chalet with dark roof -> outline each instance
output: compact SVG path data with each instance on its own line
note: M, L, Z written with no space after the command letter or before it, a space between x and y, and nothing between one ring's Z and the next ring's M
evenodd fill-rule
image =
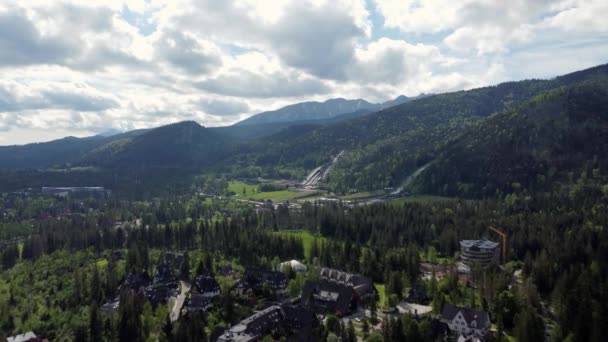
M220 294L220 286L216 279L210 276L203 275L196 278L192 291L203 296L212 298Z
M305 307L310 309L317 313L322 314L332 313L338 316L344 316L349 314L356 310L358 300L358 296L352 286L324 280L320 281L307 281L304 286L301 298L301 304Z
M125 280L121 285L119 289L120 291L128 289L138 292L141 289L146 287L151 284L152 281L149 275L146 273L131 272L127 276Z
M320 273L320 278L327 281L351 287L355 290L360 300L375 297L377 294L371 279L360 274L352 273L330 268L321 268Z
M488 313L484 311L480 311L469 308L454 306L449 304L445 304L442 311L441 322L446 323L452 332L466 336L484 337L488 332L491 326L490 319Z
M421 284L415 284L410 290L408 296L406 300L409 303L423 304L427 304L429 301L429 299L425 286Z
M170 286L166 284L152 284L144 289L144 293L145 297L149 300L153 308L156 308L159 304L163 304L167 303L168 299L173 296L177 296L177 287Z
M188 312L205 312L212 306L212 302L213 298L206 296L202 294L192 292L189 297L185 307Z
M227 330L218 340L220 342L245 342L256 341L265 335L269 334L278 329L280 323L284 317L281 307L275 305L260 311L249 317Z
M179 253L171 252L165 252L160 255L158 262L157 269L160 271L162 268L163 272L172 272L174 276L179 277L181 274L181 270L185 261L184 255Z
M257 312L224 332L217 340L221 342L247 342L260 340L263 336L280 331L288 333L290 341L295 341L310 342L314 341L313 336L313 331L319 324L318 320L313 312L300 306L286 305L274 305Z
M286 293L287 283L287 276L282 272L269 271L256 268L247 268L241 281L237 286L237 291L248 291L248 289L252 289L255 291L259 291L263 289L264 284L268 284L271 290L276 294L282 294Z
M314 341L314 329L318 327L320 323L313 311L300 305L281 305L284 313L283 328L284 329L291 332L297 341L306 342L310 342Z

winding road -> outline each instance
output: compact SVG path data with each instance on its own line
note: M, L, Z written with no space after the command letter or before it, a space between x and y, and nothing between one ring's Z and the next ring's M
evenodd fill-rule
M185 300L186 296L186 295L190 289L191 285L187 282L183 281L180 281L181 287L181 291L179 295L177 297L173 308L170 314L170 318L171 322L176 322L179 317L180 312Z

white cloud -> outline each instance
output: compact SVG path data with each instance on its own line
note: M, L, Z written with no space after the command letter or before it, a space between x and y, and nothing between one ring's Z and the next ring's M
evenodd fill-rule
M544 27L560 29L566 31L591 32L608 32L608 20L605 19L608 15L608 1L602 0L579 0L577 1L563 1L559 7L561 10L555 15L544 20L541 24Z
M125 129L150 127L185 119L196 120L207 126L225 125L252 114L297 102L337 97L358 98L379 102L404 94L412 96L422 92L442 92L481 86L518 78L551 76L608 61L606 2L598 0L528 1L465 0L461 1L359 0L246 0L224 1L202 0L63 0L59 2L44 0L11 1L0 3L0 129L4 144L28 139L17 138L15 132L22 132L33 141L37 130L46 129L60 136L68 132L82 134L114 128Z

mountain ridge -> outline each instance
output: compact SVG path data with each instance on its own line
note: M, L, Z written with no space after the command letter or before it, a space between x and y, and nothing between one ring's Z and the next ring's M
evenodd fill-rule
M326 177L324 186L339 192L396 188L416 170L430 162L434 162L412 181L411 191L452 195L456 193L474 196L486 196L513 189L507 180L529 186L517 180L519 173L513 172L503 179L495 165L515 164L514 160L491 164L489 175L478 175L478 179L495 176L501 183L484 188L471 182L467 175L450 163L450 156L458 157L468 169L483 168L485 156L492 159L492 152L481 145L503 146L498 141L478 139L474 127L498 138L503 130L524 142L526 131L543 136L538 143L559 145L562 150L572 152L572 159L587 163L587 159L581 159L561 141L555 140L545 131L528 131L525 125L520 132L502 126L517 125L515 121L492 121L512 115L531 103L539 103L539 111L562 113L565 108L552 106L569 104L560 100L554 103L538 100L567 89L577 94L575 104L584 105L587 99L602 111L604 107L596 95L605 93L608 82L608 64L545 80L525 80L469 90L428 96L370 113L346 114L329 119L253 125L238 125L214 128L206 128L193 121L177 123L146 130L128 132L109 137L69 138L46 143L0 148L0 169L42 169L92 165L98 171L124 174L136 170L175 169L226 174L231 177L254 177L302 179L307 172L327 162L340 151L345 152ZM547 169L537 166L539 160L560 165L558 161L534 155L521 168L533 167L546 173ZM590 136L599 137L608 136L604 131L590 130ZM476 145L476 155L465 154L469 145ZM577 136L574 131L555 130L564 136ZM565 169L578 172L578 166L563 163ZM586 128L586 123L571 129ZM451 176L444 170L455 170Z
M334 98L326 100L322 102L316 101L309 101L288 105L281 108L256 114L233 125L240 126L264 123L310 121L331 119L341 115L345 115L351 113L370 113L426 96L425 93L415 97L408 97L401 95L394 99L381 103L372 103L362 99L356 99ZM356 115L350 115L355 117Z

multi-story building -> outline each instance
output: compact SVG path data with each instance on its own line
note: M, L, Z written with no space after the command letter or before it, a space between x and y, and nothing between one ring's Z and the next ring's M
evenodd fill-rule
M460 240L461 253L460 257L462 262L463 263L470 268L476 265L483 267L486 267L493 263L497 262L500 254L499 243L493 242L486 239L479 240Z

